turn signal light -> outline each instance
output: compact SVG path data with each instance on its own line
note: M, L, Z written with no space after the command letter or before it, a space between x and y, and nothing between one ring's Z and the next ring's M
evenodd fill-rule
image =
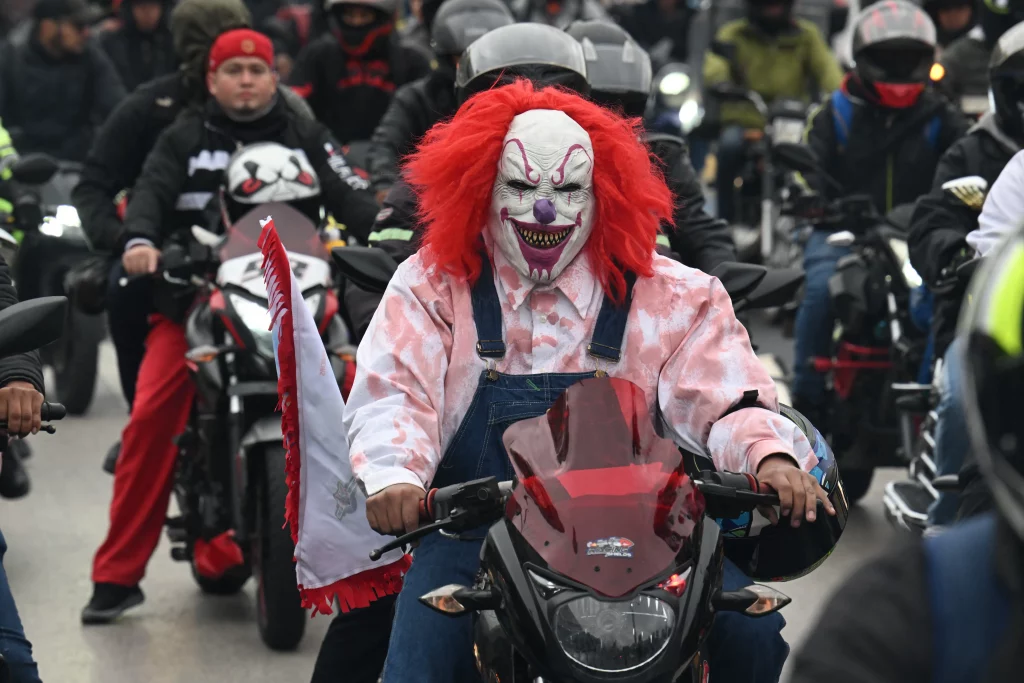
M419 598L420 602L434 610L446 614L461 614L467 610L454 596L456 592L466 587L456 584L449 584L429 592Z
M202 345L189 350L185 355L186 360L198 364L211 362L221 354L222 350L217 347L206 345Z
M945 76L945 70L942 64L936 62L932 66L930 70L929 76L931 80L937 82L942 80Z
M778 611L790 603L792 599L784 594L770 587L758 584L754 584L744 587L749 591L757 595L757 600L745 609L745 613L751 616L763 616Z
M659 588L668 592L678 597L682 596L686 589L688 580L693 567L688 567L681 573L672 575L665 581L658 585Z

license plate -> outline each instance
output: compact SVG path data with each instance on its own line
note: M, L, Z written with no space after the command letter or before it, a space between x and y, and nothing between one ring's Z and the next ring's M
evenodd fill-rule
M979 115L984 113L988 110L989 104L988 96L969 95L961 97L961 109L965 114L973 116Z
M800 119L784 118L776 118L773 122L773 141L776 143L800 143L802 140L805 126L804 121Z

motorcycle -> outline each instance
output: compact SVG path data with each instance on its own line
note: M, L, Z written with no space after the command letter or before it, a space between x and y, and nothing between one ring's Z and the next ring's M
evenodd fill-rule
M77 211L70 203L70 195L80 176L81 165L69 162L58 162L45 155L34 154L21 157L11 168L13 180L20 185L20 193L15 202L15 225L25 233L11 263L14 280L22 300L69 293L69 276L75 268L95 258L81 224ZM98 374L99 346L106 334L105 319L100 315L87 313L74 306L68 306L64 334L60 340L41 349L41 361L54 369L55 386L51 390L74 416L85 414L92 402ZM16 247L0 236L1 241L13 251Z
M653 81L652 92L645 118L649 121L649 130L685 138L692 136L700 136L699 130L704 117L703 100L697 76L687 64L676 62L668 62L658 70Z
M831 396L826 411L830 441L842 465L847 494L854 503L867 493L876 467L901 465L899 454L901 442L893 385L910 382L917 377L927 348L927 335L913 324L910 314L910 294L923 283L910 263L906 237L912 206L896 207L886 218L877 215L870 197L855 195L828 202L815 195L796 199L786 210L835 230L827 240L830 245L850 248L853 252L840 260L828 286L837 320L830 356L809 359L813 369L826 375ZM801 145L780 145L777 150L781 161L801 173L814 173L840 191L842 186L822 170L810 149Z
M942 359L937 359L931 383L899 383L893 385L893 391L897 394L896 405L899 410L902 445L901 452L909 475L907 480L889 482L884 490L883 501L886 517L894 527L914 533L921 533L928 527L928 510L939 497L941 491L959 492L958 476L938 475L934 459L935 441L934 436L938 419L937 410L944 388L943 384ZM946 271L942 279L931 290L941 296L962 297L982 259L974 259Z
M717 612L734 611L757 617L777 612L792 600L773 588L756 583L735 591L722 590L723 558L737 559L729 544L738 540L744 547L739 567L760 580L803 574L826 557L842 532L847 513L834 460L822 465L821 479L836 501L837 517L827 516L820 501L817 521L800 528L744 525L745 537L732 536L715 521L751 517L756 507L778 505L777 495L761 492L758 482L749 475L687 470L682 452L669 440L657 436L642 389L624 379L588 378L570 387L544 415L512 424L502 437L516 478L502 483L492 477L429 491L420 509L425 525L371 553L371 559L437 531L454 538L485 525L489 527L481 552L481 566L474 586L444 585L420 597L421 603L447 616L474 615L474 656L483 680L592 683L614 681L637 683L663 681L707 683L711 673L705 640Z

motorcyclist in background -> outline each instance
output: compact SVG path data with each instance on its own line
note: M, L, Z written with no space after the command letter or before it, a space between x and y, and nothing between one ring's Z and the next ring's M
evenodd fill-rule
M963 374L962 393L971 448L996 510L961 523L940 534L911 542L902 537L877 559L850 575L828 604L794 660L793 683L861 683L998 682L1018 680L1024 667L1024 592L1021 581L1024 570L1024 427L1020 414L1020 395L1024 387L1024 327L1024 229L1017 221L1007 239L992 251L992 261L976 274L958 330Z
M572 22L578 20L612 20L599 0L510 0L509 4L518 21L540 23L564 29Z
M206 223L204 210L223 184L223 168L214 160L227 160L242 145L271 141L289 149L308 182L319 176L320 189L315 206L310 199L297 207L318 221L322 204L363 240L378 208L364 181L351 171L340 152L340 147L322 124L294 115L278 96L272 44L268 37L247 28L222 33L209 50L207 82L211 95L203 111L188 111L160 136L135 185L125 220L126 247L121 261L128 276L157 273L162 248L176 242L190 242L189 227ZM108 537L97 551L93 568L94 594L82 612L82 623L107 623L144 599L138 584L159 539L166 515L177 453L174 437L184 430L192 407L193 385L185 363L186 341L181 319L195 294L174 292L157 283L154 287L154 310L138 380L138 392L123 438L123 453L116 471ZM238 219L243 211L230 205L226 207L229 219ZM227 228L218 221L215 228Z
M717 33L716 41L734 51L731 59L709 51L704 62L704 83L706 88L721 83L731 83L756 91L769 103L777 98L793 98L810 102L840 86L843 73L816 26L808 21L792 17L794 0L746 0L747 17L726 23ZM746 154L746 129L763 130L765 122L753 106L746 102L721 102L721 123L723 127L718 143L716 188L720 218L731 221L734 214L734 183Z
M110 59L89 37L89 25L98 18L98 13L83 0L38 0L33 9L33 22L29 38L24 43L8 42L0 50L0 116L21 153L44 152L60 160L81 161L85 158L95 130L125 96L125 90Z
M978 0L925 0L923 7L934 23L937 33L937 43L940 53L953 42L969 32L977 22L978 8Z
M943 92L950 96L954 102L960 102L964 94L986 94L988 87L988 67L994 46L1004 32L1024 19L1024 0L983 0L978 11L979 17L978 24L969 32L949 45L941 54L938 61L939 67L934 69L933 76Z
M172 73L177 69L178 60L174 50L172 35L169 26L169 15L173 4L173 0L123 0L118 11L121 21L121 26L100 36L100 43L117 69L123 83L129 92L152 79Z
M492 29L514 23L514 19L506 4L500 0L445 0L437 13L431 30L433 51L437 60L437 66L429 75L398 88L385 114L374 132L368 158L371 187L382 202L390 188L398 179L400 159L412 150L413 146L431 126L455 113L458 106L455 93L455 72L459 58L469 44Z
M991 98L994 110L988 113L943 155L935 175L931 192L918 200L913 215L908 243L912 265L928 285L934 285L955 275L956 267L974 257L974 251L966 242L967 235L977 228L985 197L984 193L942 188L948 181L978 176L991 188L1011 158L1024 147L1024 23L1002 34L992 55L990 70ZM937 408L938 419L932 456L939 476L959 472L969 446L961 400L959 356L950 346L962 301L962 293L955 292L948 296L936 295L932 325L936 342L935 357L948 357L942 368L945 375L942 398ZM956 495L942 493L929 512L929 525L947 525L954 521L957 509Z
M297 60L288 83L309 103L319 121L323 121L342 144L369 139L385 112L396 88L426 75L431 67L421 51L401 43L394 29L397 0L325 0L324 6L330 17L332 30L306 46Z
M685 64L689 59L689 43L690 25L698 11L689 0L647 0L641 4L630 4L624 3L611 10L616 20L640 46L649 51L660 42L667 39L672 41L671 59Z
M675 253L685 265L709 273L722 263L736 260L734 244L727 224L710 216L705 210L703 190L689 159L688 149L684 140L671 135L647 133L645 141L660 161L668 184L675 198L674 226L663 224L664 235L659 236L659 244ZM591 90L590 99L600 104L619 110L627 116L642 118L651 89L652 69L649 57L624 29L609 21L577 21L570 25L566 32L582 44L587 62L587 77Z
M813 175L805 178L814 191L831 200L843 195L863 194L871 196L876 210L884 215L900 204L910 203L929 191L940 157L968 128L967 120L942 97L926 88L936 48L936 30L924 10L901 0L888 0L871 5L856 18L851 46L857 68L828 100L811 112L805 137L823 170L844 186L841 193ZM825 388L823 376L808 365L809 358L829 355L834 322L828 283L839 259L850 250L826 243L830 231L815 228L804 247L805 293L796 318L794 406L816 424L825 424Z
M98 132L72 197L93 249L119 257L124 245L123 226L118 207L122 193L131 188L141 173L143 164L161 132L185 109L202 107L208 96L205 79L207 53L215 38L227 30L251 26L251 15L241 0L181 0L171 14L170 27L181 69L143 85L127 97L114 111ZM151 280L135 279L123 288L118 283L124 274L119 258L113 265L107 293L108 324L117 354L119 375L123 394L130 410L134 399L135 382L143 354L152 299ZM288 88L281 86L278 95L297 113L312 119L312 113L304 101ZM119 449L119 441L110 447L103 468L112 473Z

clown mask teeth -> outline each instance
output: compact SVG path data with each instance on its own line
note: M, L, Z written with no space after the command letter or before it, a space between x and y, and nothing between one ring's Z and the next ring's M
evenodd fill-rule
M505 138L493 191L493 200L488 229L492 241L523 276L538 282L549 282L555 279L580 252L591 232L593 160L592 144L588 133L564 112L551 110L532 110L514 117Z

